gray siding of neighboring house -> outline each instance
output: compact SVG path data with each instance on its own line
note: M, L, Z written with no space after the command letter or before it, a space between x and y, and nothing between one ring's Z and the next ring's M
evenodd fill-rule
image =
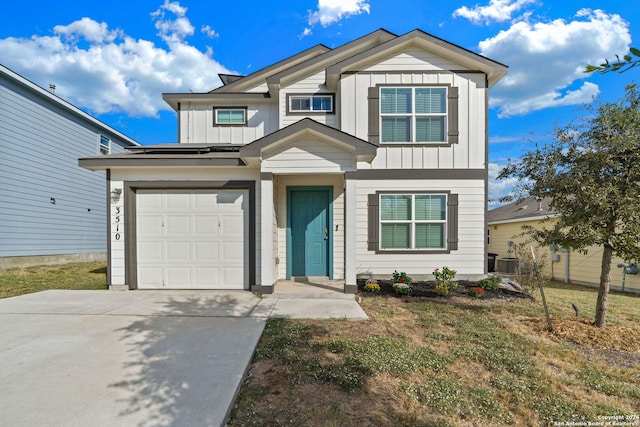
M78 166L78 158L99 155L99 135L103 134L111 139L111 153L125 151L117 136L61 106L60 102L0 75L0 258L49 255L103 253L107 252L105 172L90 172Z

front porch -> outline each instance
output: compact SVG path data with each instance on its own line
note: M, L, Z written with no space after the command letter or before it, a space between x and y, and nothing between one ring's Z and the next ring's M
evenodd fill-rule
M260 238L259 243L260 275L257 281L257 289L264 294L315 290L306 294L317 294L320 289L335 294L354 294L356 290L356 172L358 162L370 162L375 157L377 146L310 119L304 119L240 148L240 157L246 165L260 170L260 192L259 196ZM292 277L326 277L325 281L309 280L303 286Z
M353 293L345 293L345 280L332 280L327 277L293 277L289 280L278 280L274 285L272 294L263 294L263 298L296 299L342 299L353 300L355 296Z

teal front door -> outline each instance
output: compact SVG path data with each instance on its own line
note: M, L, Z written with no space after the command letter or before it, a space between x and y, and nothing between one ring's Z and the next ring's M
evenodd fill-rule
M290 276L329 276L330 244L331 239L330 232L330 199L331 191L325 187L290 187L288 192L290 235L289 243L290 267Z

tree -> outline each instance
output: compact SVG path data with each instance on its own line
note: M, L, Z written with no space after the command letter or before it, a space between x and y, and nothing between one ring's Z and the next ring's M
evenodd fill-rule
M601 74L604 74L610 72L617 72L622 73L630 69L640 65L640 50L631 46L630 52L623 57L624 60L620 60L619 56L615 54L617 61L612 63L610 63L606 58L604 63L597 66L591 65L587 65L584 71L586 73L597 71ZM632 55L638 58L637 59L633 59Z
M624 98L612 103L598 103L584 108L588 115L578 118L567 127L556 129L552 142L525 153L521 159L509 162L499 175L499 179L514 177L519 179L519 184L514 193L514 198L521 199L532 196L541 199L547 197L551 198L550 206L560 217L548 228L548 223L538 230L530 228L526 232L542 245L558 244L563 247L586 253L588 246L599 246L603 248L600 282L596 308L595 326L602 327L606 325L607 300L611 281L612 256L616 255L628 260L640 259L640 93L635 85L629 85L626 89Z

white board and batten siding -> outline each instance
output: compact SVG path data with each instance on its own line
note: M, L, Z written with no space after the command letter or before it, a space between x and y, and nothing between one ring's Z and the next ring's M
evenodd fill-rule
M12 257L107 253L106 225L107 208L104 172L94 172L78 167L78 158L100 155L99 144L100 134L111 138L111 152L116 153L124 151L122 142L92 121L86 120L60 106L60 101L34 92L11 80L6 80L3 74L0 78L0 242L0 257Z
M340 111L340 121L342 130L363 139L368 140L368 88L381 84L405 84L409 85L432 84L447 84L458 88L459 113L459 142L448 146L422 144L415 147L399 147L392 144L381 144L376 157L370 166L364 166L374 169L417 169L446 168L465 169L484 168L486 155L486 136L485 99L487 91L483 73L451 73L440 67L449 66L454 69L461 68L447 63L432 64L423 62L424 58L414 55L403 54L357 73L345 76L340 81L342 107ZM397 72L401 65L394 63L397 59L407 71Z
M237 107L247 107L247 126L214 126L213 105L193 104L182 106L179 112L181 125L179 138L182 143L204 143L227 144L247 144L277 130L278 121L276 102L260 104L238 104ZM232 107L230 104L225 107Z
M263 162L261 167L263 172L283 173L287 174L296 173L308 173L312 172L321 173L337 173L348 171L355 170L356 166L354 159L354 154L343 149L333 144L320 142L316 139L310 138L308 139L301 139L280 145L273 149L266 152L263 156Z
M475 275L482 274L486 260L485 239L485 184L484 180L414 180L405 182L374 180L360 180L357 184L357 225L356 257L357 261L357 275L390 275L395 270L401 268L410 275L428 275L436 268L447 266L457 271L459 275ZM458 194L458 249L446 254L378 254L368 250L368 214L367 207L369 194L373 194L377 191L394 191L409 193L413 191L448 191Z
M280 90L279 100L280 128L288 126L300 120L306 116L320 123L336 128L338 128L338 119L340 108L340 100L337 93L334 102L334 112L330 114L324 113L293 114L288 114L287 107L288 95L305 94L305 95L316 94L320 95L325 94L332 95L332 92L327 92L324 87L325 79L325 71L323 70L304 78Z

